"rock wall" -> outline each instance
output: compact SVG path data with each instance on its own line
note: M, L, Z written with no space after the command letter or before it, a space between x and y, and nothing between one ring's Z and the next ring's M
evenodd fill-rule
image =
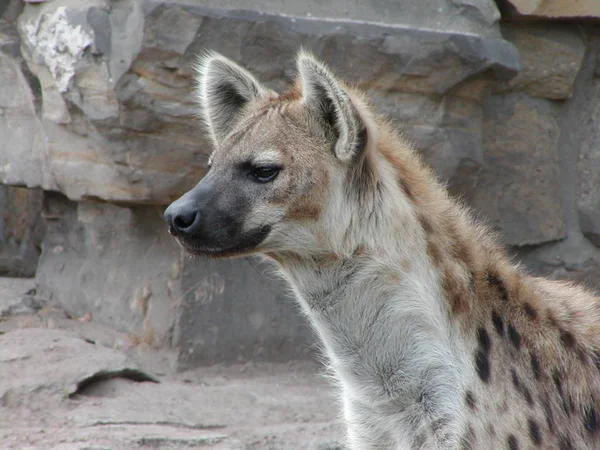
M289 0L199 1L103 0L32 2L11 1L0 15L0 85L11 87L0 91L0 180L5 197L18 186L37 200L21 203L32 217L45 217L46 231L37 270L38 294L59 303L74 315L92 314L93 319L133 334L146 344L175 346L180 368L220 361L293 359L309 354L313 336L280 282L264 267L245 261L211 262L184 258L167 234L160 216L163 207L191 187L204 175L210 149L197 120L191 91L193 61L205 49L214 49L242 63L273 89L281 89L293 76L293 58L300 46L310 49L343 76L367 91L377 108L394 119L450 187L497 229L516 255L535 273L580 280L600 288L600 65L600 34L589 19L598 12L567 8L571 22L550 22L540 14L523 11L508 1L498 1L503 21L493 0L429 0L415 3L382 0L365 5L357 0L337 0L327 6L318 1L300 4ZM32 231L20 240L27 249L39 247L40 226L31 222L19 228ZM0 201L3 220L0 231L13 227L13 210L6 201ZM29 271L19 273L33 275L37 253L29 251ZM0 232L1 245L12 239Z

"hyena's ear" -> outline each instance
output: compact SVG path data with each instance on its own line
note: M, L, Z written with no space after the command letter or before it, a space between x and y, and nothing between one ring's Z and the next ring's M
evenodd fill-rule
M241 115L246 105L253 100L276 94L265 87L249 72L231 60L217 53L212 52L202 56L196 66L197 80L197 95L200 103L202 117L207 125L214 144L218 144L225 138Z
M297 62L302 89L302 100L304 104L318 114L320 121L331 130L336 141L335 148L335 154L341 161L349 161L355 155L361 152L366 145L368 137L367 127L357 110L356 106L344 88L325 66L308 53L300 52Z

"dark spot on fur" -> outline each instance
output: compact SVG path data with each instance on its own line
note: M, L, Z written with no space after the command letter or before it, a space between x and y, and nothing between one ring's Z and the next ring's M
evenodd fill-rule
M475 360L477 373L481 380L485 383L489 383L490 373L490 368L489 361L486 355L485 355L481 350L477 352Z
M518 450L519 448L518 442L515 436L511 434L511 435L508 436L507 441L507 446L508 450Z
M568 399L565 397L564 396L561 400L562 404L562 407L565 413L568 417L570 417L572 412L572 408L570 406L569 402L570 398Z
M495 437L496 435L496 433L494 425L492 423L488 423L487 425L488 433L490 436Z
M576 410L576 406L572 396L569 395L568 400L569 407L572 414L574 414Z
M446 295L451 304L453 314L459 314L469 310L470 306L464 291L464 287L460 285L458 281L453 277L451 272L445 267L442 284L442 287ZM441 258L441 252L439 247L433 239L428 239L427 246L428 253L433 262L442 260L437 258Z
M429 220L424 217L422 216L424 215L419 214L418 218L421 225L426 234L432 234L434 231L433 227L429 221ZM402 180L401 182L401 187L402 185Z
M530 391L526 386L522 385L521 386L523 395L526 401L529 406L533 406L534 404L533 398Z
M516 388L519 392L521 388L520 385L520 381L518 376L515 370L513 369L511 369L511 374L512 382L515 388Z
M477 332L478 336L478 342L480 347L486 354L489 353L490 348L491 344L489 336L487 332L484 328L480 327Z
M553 414L548 396L545 396L542 400L543 407L546 420L547 427L551 432L554 428L554 421Z
M476 369L479 376L481 380L485 383L489 383L490 373L490 369L489 352L491 344L487 331L483 328L479 328L477 332L477 337L479 345L475 358Z
M539 426L536 421L531 418L529 418L528 423L529 434L531 439L536 446L540 446L542 441L542 437L540 431Z
M524 310L529 319L534 320L537 318L537 311L533 308L531 304L527 303L524 303Z
M597 369L600 371L600 352L595 352L593 355L593 360L595 364Z
M560 334L560 337L562 342L565 347L569 348L573 348L575 345L575 340L574 336L570 332L562 330Z
M557 370L554 370L552 375L553 381L557 390L561 396L562 397L563 396L562 383L562 377L561 373Z
M583 347L579 346L576 346L576 353L581 362L585 364L587 363L587 356L585 351Z
M559 449L562 450L574 450L574 448L570 438L568 437L563 437L565 436L561 437L559 444Z
M509 323L507 328L508 332L508 336L510 341L517 350L521 349L520 348L521 342L520 334L517 331L513 326L513 325Z
M399 178L398 182L401 188L405 195L409 200L414 201L414 196L412 190L410 186L404 178Z
M593 405L589 405L585 410L583 422L586 431L587 431L591 434L597 433L600 429L600 423L598 415L596 410Z
M530 355L531 365L534 376L536 380L540 380L542 373L540 363L538 358L536 354L532 351Z
M456 230L453 230L451 241L452 242L451 251L455 259L463 263L466 268L472 267L473 263L473 258L469 246L463 241L462 237L458 234ZM469 284L472 284L475 275L471 272Z
M465 394L465 401L467 405L470 409L475 409L476 403L476 401L473 393L469 390L467 390Z
M522 384L515 370L516 369L511 369L511 376L512 382L515 388L518 392L522 394L528 405L532 406L534 403L533 398L530 391L526 386Z
M461 450L472 450L474 445L475 437L476 439L475 433L472 426L470 425L469 425L465 433L461 438L460 445Z
M501 298L505 301L509 300L508 292L504 283L498 276L492 273L487 273L486 280L490 286L494 287L500 294Z
M502 336L504 335L504 322L501 316L495 311L493 311L492 314L492 319L493 325L497 333Z
M442 252L438 244L432 237L432 235L428 235L427 240L427 251L429 256L431 260L434 264L438 264L442 259ZM445 284L444 288L446 292L452 292L445 287L451 284L447 277L444 277L444 284Z

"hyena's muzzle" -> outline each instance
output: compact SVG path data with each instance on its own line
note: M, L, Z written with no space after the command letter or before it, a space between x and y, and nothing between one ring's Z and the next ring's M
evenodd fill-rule
M164 212L164 216L169 228L169 232L175 237L188 252L199 255L220 256L234 256L250 252L257 246L264 241L271 231L271 225L265 225L248 228L246 222L254 202L252 190L245 190L233 183L217 175L214 170L210 170L200 183L169 206Z

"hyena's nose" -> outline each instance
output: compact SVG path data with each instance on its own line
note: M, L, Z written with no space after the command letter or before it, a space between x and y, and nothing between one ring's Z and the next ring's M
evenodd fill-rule
M200 227L200 214L197 209L186 205L177 205L177 202L172 204L165 210L164 217L169 227L169 231L173 234L178 235L193 235Z

